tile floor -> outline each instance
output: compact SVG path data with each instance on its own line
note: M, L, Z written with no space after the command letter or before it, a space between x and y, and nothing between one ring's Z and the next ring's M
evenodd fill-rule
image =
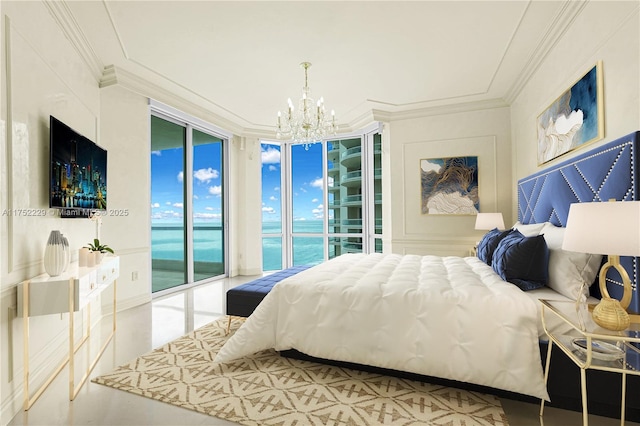
M67 374L64 370L28 411L18 413L8 425L184 425L230 425L226 421L89 382L85 384L74 401L70 402L67 396ZM91 377L106 373L140 355L147 352L222 316L224 311L224 295L227 289L247 281L253 277L243 277L223 280L156 299L150 303L118 313L117 320L117 333L93 371ZM545 407L544 419L539 418L539 405L503 399L502 404L511 426L565 426L582 424L581 413ZM599 426L620 425L619 420L590 416L590 424ZM106 336L111 323L110 318L106 318L101 322ZM94 331L91 336L98 340L100 332ZM627 421L627 425L640 425ZM79 351L78 360L84 356Z

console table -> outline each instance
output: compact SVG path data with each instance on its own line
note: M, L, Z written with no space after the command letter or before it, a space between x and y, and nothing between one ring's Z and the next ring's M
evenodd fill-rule
M77 262L71 263L64 273L55 277L43 274L32 279L24 281L18 285L18 316L22 316L23 320L24 386L24 410L27 411L68 363L69 369L69 399L74 400L80 389L87 379L115 333L116 327L116 281L119 276L119 256L105 256L101 263L93 267L79 267ZM31 398L29 387L30 372L29 363L29 317L34 316L65 313L69 314L68 324L69 332L69 352L63 361ZM113 282L113 321L112 330L94 360L88 365L85 373L77 385L75 384L74 369L74 355L85 342L90 338L91 328L90 302L95 299ZM74 335L74 313L87 307L87 324L81 340L76 345Z

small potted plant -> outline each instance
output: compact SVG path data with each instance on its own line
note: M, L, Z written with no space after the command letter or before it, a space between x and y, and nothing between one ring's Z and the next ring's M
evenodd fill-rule
M105 244L101 244L98 238L93 240L93 243L88 243L90 244L86 247L94 254L95 258L95 263L98 264L101 262L106 252L114 254L114 250Z

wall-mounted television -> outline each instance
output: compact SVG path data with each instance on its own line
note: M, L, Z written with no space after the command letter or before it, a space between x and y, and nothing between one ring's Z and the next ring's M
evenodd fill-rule
M61 217L88 217L95 211L104 211L107 207L107 151L54 117L50 115L50 175L49 208L59 208Z

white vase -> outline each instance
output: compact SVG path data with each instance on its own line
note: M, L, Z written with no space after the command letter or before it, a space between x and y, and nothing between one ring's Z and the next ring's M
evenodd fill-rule
M71 259L71 254L68 239L62 234L60 234L62 239L63 248L65 255L65 260L64 265L63 272L66 271L70 263Z
M46 245L44 255L44 267L46 272L51 276L56 276L61 274L65 269L68 262L68 254L65 250L63 238L59 230L53 230L51 232Z
M95 251L91 253L94 255L95 263L95 265L99 265L103 259L105 254L106 253L98 252L100 251Z

